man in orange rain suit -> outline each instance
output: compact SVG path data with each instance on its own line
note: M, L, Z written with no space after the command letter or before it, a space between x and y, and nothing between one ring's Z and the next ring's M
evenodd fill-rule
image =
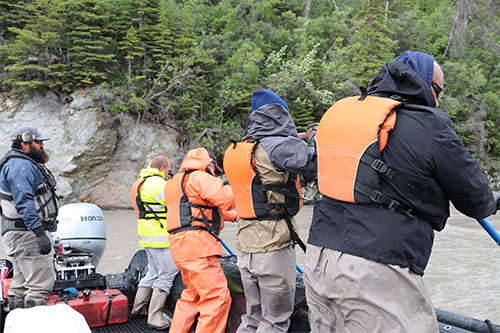
M235 221L237 216L234 210L234 199L230 186L224 186L221 180L215 176L216 172L221 172L214 157L204 148L196 148L188 152L181 166L180 172L167 181L165 188L165 200L167 204L167 228L170 233L169 239L171 252L174 262L179 269L186 287L176 305L171 326L169 332L188 332L192 329L196 316L199 314L196 332L224 332L230 307L231 300L226 278L218 260L222 255L222 248L218 236L224 225L224 221Z

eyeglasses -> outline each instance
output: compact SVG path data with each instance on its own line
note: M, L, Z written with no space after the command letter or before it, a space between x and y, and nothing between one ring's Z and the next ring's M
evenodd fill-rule
M432 82L431 85L434 89L438 100L439 99L444 95L444 89L434 82Z
M43 142L42 140L34 140L32 141L40 145L44 143Z

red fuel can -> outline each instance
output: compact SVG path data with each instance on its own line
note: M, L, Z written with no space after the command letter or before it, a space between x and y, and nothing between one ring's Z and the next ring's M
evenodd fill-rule
M83 315L86 320L89 327L105 326L111 324L125 323L128 319L128 300L126 296L117 289L107 289L103 290L93 290L79 291L77 297L70 299L56 295L52 295L49 297L47 305L53 305L61 303L65 303Z

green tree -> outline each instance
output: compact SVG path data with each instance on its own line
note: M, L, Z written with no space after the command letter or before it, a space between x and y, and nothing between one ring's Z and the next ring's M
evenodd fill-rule
M61 12L61 5L59 1L47 0L34 0L33 4L29 6L30 11L34 17L33 21L27 23L26 27L22 29L15 27L9 27L10 31L16 35L15 39L10 43L9 51L7 59L9 64L4 69L8 74L5 83L10 84L14 87L16 91L24 92L32 89L41 90L64 90L64 82L62 79L65 69L64 60L64 56L61 46L62 42L59 37L59 28L61 23L59 19Z
M76 87L97 84L109 78L111 73L112 66L114 62L113 45L109 23L111 19L110 15L106 12L103 4L103 0L67 0L66 5L66 12L64 17L68 44L68 58L70 69L68 73L68 80Z
M141 120L160 122L168 126L172 120L181 122L185 147L202 144L222 153L229 138L238 139L244 132L253 91L266 87L274 90L286 100L299 131L310 122L318 121L334 101L356 93L358 85L367 85L383 64L407 49L429 52L441 65L445 74L445 96L440 102L441 108L451 116L458 132L473 154L489 166L500 157L500 69L499 65L500 5L496 0L447 0L430 2L425 0L314 0L202 0L0 0L0 79L2 88L26 91L53 89L57 92L101 84L103 94L96 94L105 109L119 114L126 113Z
M387 25L387 16L393 14L386 7L388 1L382 0L364 0L362 9L356 17L354 23L355 30L352 43L349 47L352 60L351 60L354 65L354 73L356 76L356 81L363 85L367 85L380 69L382 65L393 57L393 49L396 43L391 38L392 32Z
M132 70L136 63L136 60L142 56L144 51L142 44L139 39L137 31L132 25L123 39L123 40L119 42L120 46L119 49L125 52L125 57L124 57L127 61L127 79L129 84L131 83L132 75Z
M6 41L10 39L16 33L8 30L13 27L21 29L29 22L32 20L32 13L30 10L32 7L33 0L0 0L0 40Z
M266 71L268 74L266 81L268 87L272 89L289 103L291 114L299 131L304 131L308 124L316 121L328 107L335 102L333 93L316 84L314 79L320 68L321 63L318 58L319 43L308 53L302 57L285 60L284 57L286 52L284 48L278 52L271 54L267 59Z

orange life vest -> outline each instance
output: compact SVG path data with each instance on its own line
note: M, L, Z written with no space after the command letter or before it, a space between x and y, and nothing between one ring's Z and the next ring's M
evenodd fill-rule
M337 102L324 114L318 126L316 138L318 157L318 186L320 193L330 198L346 202L361 204L375 204L388 209L411 217L420 216L431 222L438 221L436 217L421 214L417 212L410 206L379 191L380 177L384 177L395 184L400 190L413 194L421 200L434 205L443 204L443 200L429 196L415 186L407 182L404 177L394 170L381 159L381 154L387 143L389 132L395 127L397 109L401 106L401 102L386 98L365 95L366 89L361 97L348 97Z
M221 228L221 217L218 208L214 206L192 203L188 198L185 192L184 188L188 175L193 172L204 172L199 170L186 170L177 174L167 181L165 188L165 200L169 208L167 211L167 221L168 219L167 229L170 234L174 234L186 230L205 230L217 238ZM193 213L193 208L198 212L197 217ZM170 209L170 207L179 207L176 209Z
M371 203L371 198L363 193L364 187L375 189L379 182L379 173L372 169L371 164L363 163L366 159L380 160L380 153L384 148L387 142L388 132L394 128L396 120L395 108L400 102L386 98L369 96L362 100L357 97L351 97L343 99L334 104L323 116L318 126L316 137L318 157L318 187L321 194L338 200L355 203Z
M224 169L228 180L231 185L235 199L237 213L240 218L245 219L279 219L283 218L283 214L272 214L272 211L278 209L286 209L286 213L290 216L296 215L302 207L301 190L299 179L297 175L290 176L286 184L262 184L259 176L255 168L255 150L258 145L258 141L254 139L249 140L231 144L226 150L224 158ZM268 202L266 192L271 190L285 195L285 203L272 203Z

